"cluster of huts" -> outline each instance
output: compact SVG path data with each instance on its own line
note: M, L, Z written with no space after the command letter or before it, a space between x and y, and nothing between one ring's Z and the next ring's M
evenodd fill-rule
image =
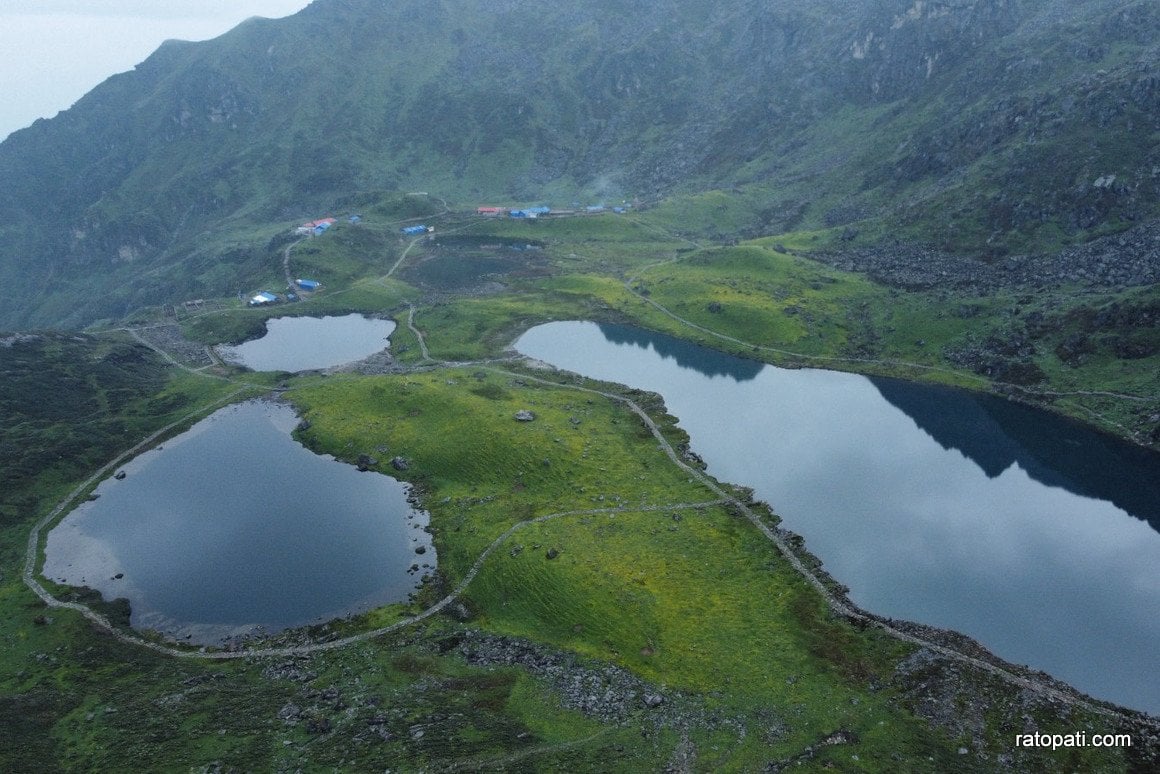
M626 207L618 206L608 208L603 204L590 205L580 208L577 201L572 209L562 209L554 210L547 206L540 206L524 208L508 208L493 206L481 206L476 209L476 215L488 217L501 217L505 215L512 218L536 218L548 215L557 215L561 216L574 215L581 212L588 213L595 213L604 212L607 208L616 213L622 213L626 212Z
M401 233L405 235L419 235L434 232L434 227L423 224L417 224L415 225L407 226L400 229Z
M479 206L476 210L477 215L491 217L500 217L505 216L520 219L533 219L552 214L557 215L571 215L579 212L596 213L605 211L606 207L602 204L590 205L579 210L577 201L577 208L568 210L554 210L545 205L523 208L510 208L494 206ZM250 306L263 306L278 303L284 300L289 301L300 300L295 290L310 293L314 292L320 287L320 283L310 279L300 278L295 280L294 287L288 288L284 298L274 293L267 291L258 292L247 301ZM295 230L296 234L306 236L319 236L333 227L337 220L331 216L301 224ZM399 232L410 237L434 232L434 227L424 224L415 224L401 228ZM352 224L359 223L361 219L359 215L350 215L349 220ZM611 207L612 212L621 213L626 212L626 207Z
M330 217L305 223L296 228L295 233L301 235L311 235L316 236L320 235L332 227L337 220L334 218Z
M479 206L476 211L477 215L496 217L506 215L512 218L536 218L551 213L551 208L547 206L539 206L519 209L488 206Z
M331 217L327 217L302 224L295 229L295 234L306 236L319 236L328 230L337 222L335 218ZM353 224L358 224L361 220L361 216L356 214L348 216L348 221Z
M262 291L251 297L248 301L248 306L264 306L278 303L284 300L291 302L298 301L299 297L295 290L308 293L313 293L321 287L321 283L315 280L303 278L299 278L294 281L294 287L288 288L284 298L269 291Z
M283 301L293 302L300 300L297 292L313 293L321 287L321 283L313 279L299 278L294 281L293 285L288 287L284 296L268 291L261 291L249 298L247 302L249 306L264 306L279 303ZM304 236L318 236L324 233L334 226L337 221L333 216L311 221L302 224L295 229L296 234ZM361 222L361 216L356 214L348 216L348 221L353 224Z

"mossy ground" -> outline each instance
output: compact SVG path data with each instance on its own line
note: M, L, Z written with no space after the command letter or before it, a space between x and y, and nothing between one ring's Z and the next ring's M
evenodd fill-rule
M536 641L622 666L656 685L704 697L720 710L746 718L778 716L793 707L786 735L774 742L758 742L747 734L723 736L703 750L701 760L712 768L744 768L791 755L839 727L857 731L860 760L886 762L900 747L929 752L920 727L883 696L866 694L870 680L887 681L894 661L908 648L831 620L817 596L750 524L725 508L640 510L635 508L712 501L716 496L670 462L638 419L621 404L564 386L549 387L524 380L519 373L441 369L423 374L333 380L288 393L312 424L306 438L313 447L352 459L370 448L405 457L411 467L400 475L422 486L447 588L455 586L486 547L511 525L557 512L624 508L616 513L580 513L530 525L516 532L489 558L462 598L474 617L469 626ZM532 409L537 419L526 423L513 419L519 409ZM760 739L757 721L748 732Z
M439 616L381 639L295 660L205 661L165 657L119 642L69 611L46 610L19 579L29 526L106 457L197 405L208 405L238 385L187 374L163 384L143 384L125 405L102 384L64 382L53 389L95 390L98 409L122 421L60 453L69 463L46 468L1 497L6 516L0 532L0 726L0 770L186 770L215 765L236 770L479 768L652 771L663 769L687 735L701 770L757 770L770 761L801 759L802 769L960 771L964 743L916 718L892 675L910 647L830 617L822 600L751 525L724 507L666 508L716 497L663 456L655 439L624 404L578 388L621 389L586 383L540 384L543 373L497 363L373 377L342 375L293 379L289 396L312 423L302 441L351 462L363 453L410 461L403 476L417 485L430 512L440 571L412 604L390 606L313 631L321 637L391 624L449 592L504 530L539 516L586 510L521 527L490 555L461 597L468 617ZM1034 359L1055 391L1102 389L1156 395L1155 357L1117 358L1103 311L1151 304L1155 290L1078 296L1065 288L1027 301L1009 294L975 298L896 291L787 253L831 238L808 232L732 246L701 247L696 222L685 238L672 235L690 214L679 210L529 222L481 221L423 210L441 232L540 245L535 276L502 276L498 293L451 292L429 284L439 274L383 276L409 245L396 234L397 202L382 212L363 202L366 234L318 238L292 271L324 279L325 289L298 305L259 310L230 307L185 320L187 332L207 343L252 337L269 316L362 311L392 316L400 325L392 339L399 363L419 364L419 341L405 325L410 304L433 357L448 360L499 358L518 333L538 321L572 318L630 321L757 359L800 365L824 357L831 366L984 387L985 379L946 360L948 349L1018 326L1035 310L1059 325L1040 332ZM647 707L616 723L571 709L551 681L516 666L469 666L453 645L468 630L527 640L600 666L611 664L738 725L649 726ZM1117 752L1087 750L1079 758L1027 757L1033 768L1125 769ZM1132 414L1115 398L1090 396L1061 399L1065 412L1127 422ZM684 440L655 396L633 394L674 445ZM1057 344L1076 333L1092 340L1079 360L1063 362ZM1013 731L998 712L983 733L995 751ZM855 743L816 748L823 736L840 729L854 733ZM1092 720L1040 717L1044 731ZM1012 690L1001 686L993 698L1000 707L1018 701ZM415 260L434 254L434 244L411 247ZM55 437L49 427L32 439L48 448ZM521 408L537 414L534 423L514 421ZM273 377L245 375L259 385Z

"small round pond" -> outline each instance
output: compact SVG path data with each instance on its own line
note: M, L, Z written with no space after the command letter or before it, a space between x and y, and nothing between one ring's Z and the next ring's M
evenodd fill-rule
M341 316L309 317L302 316L273 318L266 321L267 333L261 337L235 346L221 345L216 348L226 361L258 371L280 371L297 372L332 367L360 360L385 348L395 325L394 321L367 317L359 313Z
M1160 714L1160 455L1109 438L1053 415L988 395L820 370L787 370L729 356L662 335L622 326L560 321L531 329L515 345L522 353L587 376L660 393L717 479L751 487L775 508L837 580L851 588L850 598L871 612L958 630L976 638L1002 658L1043 669L1095 696Z
M132 626L207 645L258 629L268 633L327 620L403 600L417 588L420 573L436 563L424 513L409 507L406 484L311 452L290 436L299 419L288 405L266 401L251 401L223 408L184 433L124 465L124 479L109 478L95 490L99 498L79 506L48 534L43 575L55 581L98 589L106 600L127 597L132 607Z

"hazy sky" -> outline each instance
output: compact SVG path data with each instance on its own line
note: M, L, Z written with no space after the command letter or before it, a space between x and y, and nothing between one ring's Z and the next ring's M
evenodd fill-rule
M131 69L142 61L166 39L203 40L218 36L252 15L276 18L292 14L309 4L309 0L0 0L0 139L40 117L50 117L67 108L108 76Z

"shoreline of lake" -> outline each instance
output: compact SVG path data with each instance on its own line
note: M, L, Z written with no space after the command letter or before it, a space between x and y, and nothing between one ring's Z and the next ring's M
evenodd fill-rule
M329 315L318 317L308 315L267 318L263 334L237 344L219 344L213 348L225 363L258 371L284 371L296 373L337 367L360 361L388 348L396 326L394 320L357 313L337 316Z
M995 418L987 411L994 412L995 408L989 405L984 405L979 409L972 409L977 413L969 417L971 421L963 423L959 427L953 422L945 423L945 426L941 426L920 410L915 410L915 403L921 410L923 401L905 395L891 394L892 403L899 403L915 412L927 426L919 425L923 432L918 438L927 438L922 443L928 444L932 441L938 441L929 447L932 451L924 452L929 455L938 450L938 454L945 456L948 452L955 456L963 455L963 450L957 447L961 446L966 449L967 453L962 459L970 464L965 473L969 477L976 477L981 481L998 481L1001 485L1009 490L1006 495L991 495L987 497L1010 498L1014 496L1012 492L1021 490L1011 490L1011 485L1016 484L1022 488L1031 487L1030 491L1037 491L1048 493L1055 489L1043 489L1048 483L1052 487L1057 487L1063 484L1070 485L1074 490L1083 491L1092 487L1092 479L1084 480L1081 470L1077 469L1073 461L1064 461L1062 468L1052 469L1043 465L1043 461L1037 458L1037 454L1042 456L1042 451L1029 453L1026 444L1041 443L1043 439L1037 438L1035 424L1043 421L1044 417L1039 414L1034 415L1029 424L1033 425L1029 431L1020 430L1021 435L1017 436L1018 442L1007 441L984 444L978 448L974 448L970 444L974 430L974 423L986 421L991 423ZM799 507L795 505L787 506L787 497L772 496L767 492L758 491L758 499L767 501L772 500L777 503L777 511L786 520L795 533L803 534L805 540L808 544L807 553L812 556L818 557L818 564L825 560L828 564L822 572L834 579L830 588L844 589L847 583L854 588L853 596L844 594L858 609L878 612L870 612L868 617L886 622L901 620L922 622L913 626L926 631L934 631L947 632L948 639L955 640L961 637L971 641L981 643L977 647L987 652L995 654L996 661L1009 664L1015 661L1035 662L1035 658L1026 658L1024 652L1018 648L1013 649L1009 646L1011 641L1019 642L1018 638L1012 640L1008 637L1008 646L1002 646L1001 641L999 647L994 643L983 645L977 634L971 631L971 628L953 624L947 625L946 621L938 618L921 613L917 615L909 611L885 608L872 599L867 600L864 593L860 595L859 591L866 591L860 585L857 574L842 569L842 561L835 561L834 552L826 549L824 540L820 540L817 534L812 534L810 529L803 529L802 516ZM985 585L976 589L970 587L970 583L977 583L978 576L987 574L981 570L975 571L968 576L976 579L968 582L965 578L958 581L944 580L939 580L939 584L949 583L949 587L962 586L966 589L956 589L962 593L970 592L978 594L980 601L978 605L980 614L985 618L994 615L994 611L986 604L991 601L987 595L1001 594L1001 598L1013 600L1005 603L1011 611L1013 617L1017 620L1036 615L1043 616L1048 615L1041 609L1027 608L1027 604L1035 603L1037 595L1043 593L1043 589L1052 585L1051 581L1046 582L1036 564L1024 562L1020 564L1018 556L1011 556L1012 549L1010 545L1004 547L1001 541L992 545L987 541L988 549L982 553L990 558L985 560L978 558L972 559L972 564L981 563L987 566L1003 564L1003 571L1010 571L1015 574L1010 584L1000 583L991 584L989 592ZM680 424L691 436L693 449L710 459L710 474L720 481L736 482L753 489L753 478L743 474L739 475L735 471L720 469L720 460L715 460L718 464L717 469L713 469L713 454L704 454L705 448L704 438L700 437L695 429L690 427L688 410L675 407L671 388L678 378L670 369L665 371L666 377L669 381L662 380L655 385L642 383L628 378L618 378L605 373L594 374L583 369L562 364L555 358L540 351L530 351L526 348L520 347L519 343L529 334L525 333L513 347L526 355L540 360L549 363L556 359L554 366L563 370L573 371L592 378L625 384L635 388L644 389L659 393L665 399L666 405L673 414L681 418ZM1051 632L1057 632L1060 642L1065 642L1078 653L1083 649L1070 642L1078 636L1079 632L1084 630L1099 629L1102 624L1099 620L1113 614L1102 608L1098 595L1092 597L1090 608L1098 613L1090 620L1079 619L1074 621L1060 620L1068 617L1061 611L1065 608L1060 608L1060 615L1053 621L1048 621ZM625 339L619 345L632 345L634 337L641 339L634 344L641 347L641 341L646 339L663 341L656 346L669 349L668 355L678 360L682 357L693 357L691 350L698 350L705 352L703 348L685 341L636 329L629 330L621 326L599 326L603 328L609 328L615 331L614 337ZM705 378L714 378L728 382L729 378L739 378L744 382L752 379L765 368L776 368L752 361L739 365L735 362L737 359L719 352L710 351L708 357L715 362L706 369L713 375ZM810 372L821 374L832 374L851 380L861 380L872 381L866 378L840 372L820 372L815 369L803 369L786 372L794 374L802 374L808 380L816 381L815 392L811 397L822 394L828 390L831 394L836 388L832 386L824 387L825 379L830 377L821 377L821 381L809 376ZM1003 522L990 519L993 526L979 525L967 526L973 523L974 518L969 518L963 523L968 532L954 531L961 538L966 538L981 529L984 533L990 530L1000 530L996 535L1003 534L1002 529L1008 532L1016 528L1009 525L1005 528L1000 526ZM859 411L849 411L847 422L850 426L869 430L868 419L859 415ZM1092 509L1086 507L1082 501L1078 505L1068 506L1079 509L1071 520L1083 529L1091 530L1092 526L1081 527L1086 518L1083 514ZM1093 572L1115 575L1107 571L1111 568L1118 566L1120 557L1116 556L1108 567L1101 567L1098 561L1087 562L1092 565ZM893 562L896 558L887 551L870 559L864 560L876 565ZM568 346L583 348L590 345L590 342L580 343L576 330L569 329L569 335L565 337L568 341ZM798 457L809 457L812 453L803 448L797 448L795 456L790 456L784 464L791 465L799 462ZM1155 539L1154 531L1160 519L1156 519L1155 514L1151 514L1148 521L1142 523L1141 528L1148 527L1151 522L1151 528L1144 531ZM1018 528L1014 534L1021 535L1015 543L1017 545L1021 544L1036 533L1028 532L1028 528ZM965 512L975 514L985 514L990 507L984 500L977 503L981 511L972 510L969 506ZM867 486L874 488L880 483L870 475L854 473L855 479L860 475L869 479ZM913 540L911 530L903 529L902 533L897 533L897 537L906 540ZM737 411L742 414L750 407L749 403L734 404ZM554 356L563 351L566 346L557 341L552 352ZM743 369L745 373L737 372L732 377L724 372L735 366ZM912 552L921 558L925 556L926 549L916 546ZM1080 689L1089 692L1101 693L1098 688L1093 689L1090 680L1087 685ZM898 436L898 441L902 446L913 445L918 441L904 441L904 436ZM1075 679L1074 675L1060 675L1064 679L1069 680L1072 684L1084 682ZM940 572L942 568L936 565L933 571L937 573L931 578L941 578L945 573ZM908 485L912 491L916 491L921 495L924 487L920 484L916 490L914 482ZM1031 599L1032 603L1025 601L1020 602L1017 598L1020 593L1024 593ZM1132 673L1130 669L1124 676L1125 684L1132 683ZM1105 622L1109 628L1115 628L1115 618L1109 618ZM1055 635L1047 635L1046 630L1042 637L1050 637L1044 641L1050 647L1056 647L1049 644ZM800 470L802 475L812 475L808 465ZM774 437L785 428L778 426L778 430L768 430ZM839 510L849 510L849 506L838 501ZM1102 659L1096 656L1093 663L1098 664L1101 660L1105 661L1109 657L1105 654ZM901 598L913 595L912 590L906 589L906 593L900 594ZM1137 612L1130 618L1123 620L1137 620L1141 613ZM1106 700L1115 698L1109 696L1106 689L1102 692ZM1139 503L1141 498L1137 497L1133 500L1130 496L1128 502ZM1056 666L1050 670L1055 674L1059 674L1061 670ZM1145 638L1141 641L1146 643L1148 639L1140 630L1137 634ZM1039 673L1039 668L1031 667L1029 673ZM849 524L841 524L843 531L849 531ZM1138 651L1138 657L1144 659L1140 665L1147 663L1146 655L1140 656ZM1059 532L1060 528L1056 526L1046 532ZM880 387L876 384L876 389L870 392L882 393ZM841 388L836 394L840 397L846 388ZM977 466L983 468L973 475L970 470L977 470ZM891 406L890 412L899 410L897 406ZM1076 663L1082 663L1083 659L1076 656ZM1145 673L1147 669L1140 669L1136 674ZM548 325L568 325L568 323L554 323ZM1132 530L1130 520L1124 524ZM1068 567L1068 561L1063 561L1061 566ZM1094 539L1088 539L1090 543L1099 544ZM843 432L847 431L847 426L840 426ZM1034 475L1047 482L1042 484ZM921 391L923 387L918 385L913 387ZM1009 402L999 399L994 399L1004 404ZM878 400L888 396L879 394ZM776 489L777 494L782 494L782 489ZM603 356L608 356L607 352L601 350ZM783 421L788 421L785 416L780 415ZM957 550L957 546L952 543L951 548ZM532 331L548 326L538 326ZM775 466L778 464L770 461L769 465ZM1053 608L1049 603L1043 608ZM1062 531L1066 532L1070 528L1064 527ZM1141 699L1137 699L1135 704L1139 705ZM716 418L720 421L725 421L720 416ZM938 564L947 564L945 559ZM1044 539L1050 540L1051 536L1047 535ZM1134 539L1127 536L1129 543ZM1120 702L1126 701L1121 695ZM864 392L868 388L858 388ZM886 444L883 448L889 448L890 444ZM832 484L826 484L825 487L832 487ZM1117 539L1113 538L1111 543L1115 543ZM1130 549L1124 548L1126 552L1130 553ZM1131 449L1140 449L1132 445ZM933 419L939 418L936 413ZM1144 706L1152 706L1146 702ZM1128 561L1126 555L1123 561ZM1029 469L1024 472L1023 467ZM1074 551L1074 547L1067 550ZM935 561L932 554L931 561ZM1017 571L1014 567L1021 567ZM1031 640L1024 640L1025 644ZM1100 517L1105 520L1109 517ZM1013 524L1018 525L1018 520ZM701 356L697 352L696 357ZM601 359L601 363L607 362ZM1055 419L1054 415L1048 415ZM823 463L820 467L826 467ZM593 360L599 359L594 356ZM929 434L932 430L934 435ZM945 539L940 542L946 543ZM1019 613L1015 612L1018 607Z
M109 601L123 596L131 601L133 630L157 630L173 641L212 645L261 629L267 633L310 626L404 601L418 590L423 576L436 565L435 546L424 528L429 516L415 505L409 486L383 474L362 471L328 455L317 455L290 436L300 419L288 402L273 400L252 400L229 405L117 467L117 472L101 481L92 497L61 517L47 534L40 576L76 587L90 586ZM203 464L205 475L189 476L189 465ZM213 481L212 493L198 500L205 481ZM225 446L228 454L216 461L211 457ZM261 452L273 444L280 449L275 455Z

